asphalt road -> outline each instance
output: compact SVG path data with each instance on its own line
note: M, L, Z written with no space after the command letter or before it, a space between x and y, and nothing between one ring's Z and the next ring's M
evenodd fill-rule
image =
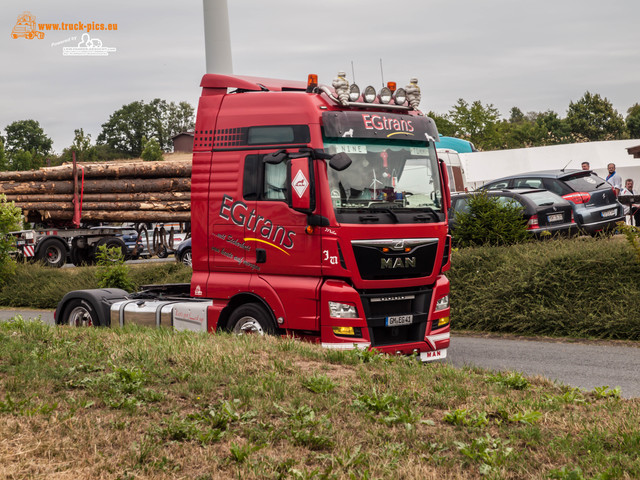
M564 341L497 338L479 336L457 335L453 333L446 362L458 367L475 366L500 371L518 371L530 376L540 375L557 382L589 391L597 387L608 386L612 388L619 386L623 397L628 398L640 397L640 343L637 347L620 345L613 342L589 342L573 343ZM53 310L9 309L0 309L0 321L19 315L26 319L40 318L45 323L54 325Z
M592 390L596 387L608 386L612 388L620 386L623 398L640 397L640 343L637 347L620 345L613 342L596 342L572 343L561 341L556 341L491 338L476 336L457 336L453 334L447 360L451 364L458 367L473 365L493 370L514 370L530 376L541 375L551 380L585 390Z

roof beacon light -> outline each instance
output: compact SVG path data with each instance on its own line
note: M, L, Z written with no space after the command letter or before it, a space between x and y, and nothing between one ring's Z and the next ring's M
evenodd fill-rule
M406 102L407 96L405 89L401 88L400 88L395 91L394 96L394 101L396 105L402 105Z
M352 102L356 102L360 97L360 93L361 95L360 89L356 84L352 84L349 88L349 100Z
M384 87L380 90L379 97L380 103L384 104L388 104L391 100L392 96L392 92L391 91L388 87Z
M389 88L389 89L392 93L396 91L397 86L396 82L388 82L387 84L387 88Z
M332 85L341 104L344 106L348 105L349 99L349 83L346 79L346 73L343 71L339 71L337 75L333 80Z
M420 87L418 85L418 80L415 76L410 79L410 84L405 87L405 89L409 104L413 109L417 109L420 103L421 99Z
M318 78L317 74L309 74L308 76L307 89L306 91L310 93L314 91L314 89L318 87Z
M364 102L367 103L373 103L375 100L376 96L376 92L374 87L372 86L367 86L364 91L363 98Z

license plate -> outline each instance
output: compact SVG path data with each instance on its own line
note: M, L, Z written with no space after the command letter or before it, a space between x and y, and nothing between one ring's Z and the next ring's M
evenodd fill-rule
M603 218L612 217L616 215L617 211L616 209L612 209L610 210L609 210L601 212L601 214Z
M548 222L553 223L551 222L556 222L564 220L563 219L563 214L561 213L557 213L559 214L552 214L547 216Z
M391 327L395 326L408 325L413 322L413 315L401 315L399 316L390 316L386 318L386 326Z

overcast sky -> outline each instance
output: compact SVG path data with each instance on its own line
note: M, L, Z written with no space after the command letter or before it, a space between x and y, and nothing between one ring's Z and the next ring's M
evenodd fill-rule
M351 82L353 61L356 83L381 85L380 58L383 64L384 80L405 85L411 76L418 76L422 91L421 110L446 114L460 98L494 105L505 118L514 105L524 112L553 110L564 117L570 102L579 100L587 90L607 98L622 116L634 103L640 103L640 0L548 0L528 1L506 0L425 0L398 2L371 0L326 0L319 2L292 0L228 0L234 74L306 80L308 73L318 73L320 83L330 84L338 69L346 71ZM187 101L196 106L205 65L202 1L148 0L62 1L40 0L2 0L0 7L0 130L15 120L35 119L53 140L56 153L72 143L74 129L82 127L95 140L103 124L116 109L135 100ZM91 38L100 38L103 47L116 49L103 57L63 56L63 47L77 47L83 32L45 31L44 39L11 38L18 15L27 10L36 17L36 23L117 23L117 31L90 32Z

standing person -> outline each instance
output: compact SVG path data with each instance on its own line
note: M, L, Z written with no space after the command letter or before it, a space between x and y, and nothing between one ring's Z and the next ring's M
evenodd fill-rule
M609 163L607 167L609 174L605 179L608 183L612 185L613 189L617 197L619 195L622 188L622 177L616 173L616 167L614 163Z
M624 204L624 211L625 215L631 215L633 218L633 224L637 226L640 221L640 204L634 204L628 205ZM625 180L625 187L621 190L620 195L639 195L634 190L634 180L629 178Z
M584 170L590 170L590 163L586 161L583 161L581 165L583 171Z

